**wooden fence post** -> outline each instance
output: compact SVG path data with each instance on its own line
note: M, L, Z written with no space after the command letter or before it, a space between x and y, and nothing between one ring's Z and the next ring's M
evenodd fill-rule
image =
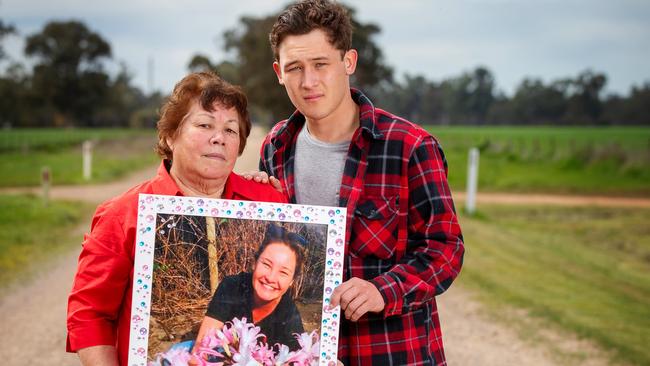
M92 142L89 140L85 140L82 145L83 171L83 176L86 181L90 180L92 175Z
M478 177L479 155L479 150L476 148L472 148L469 150L468 163L467 186L466 203L465 208L467 213L471 215L475 212L476 208L476 201L477 185Z
M46 166L44 166L41 170L41 177L42 195L44 206L47 206L49 202L49 195L51 180L51 175L50 168Z

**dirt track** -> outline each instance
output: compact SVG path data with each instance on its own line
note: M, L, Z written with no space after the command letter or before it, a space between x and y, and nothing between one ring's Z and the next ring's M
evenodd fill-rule
M0 324L0 333L6 335L6 340L0 344L0 353L3 365L79 365L76 355L64 353L66 328L65 319L67 295L70 289L80 247L76 248L44 265L40 274L32 280L13 289L10 294L0 300L0 312L3 318ZM549 342L569 353L582 353L585 357L579 360L582 365L607 365L605 355L591 344L578 341L573 336L550 330L545 332L547 341L536 344L523 340L515 330L487 317L483 308L462 285L462 274L460 280L445 294L438 298L448 364L453 365L558 365L557 360L553 355L556 351L548 346ZM82 187L55 187L51 192L54 199L74 199L98 203L123 191L127 188L152 176L157 168L152 167L116 183ZM234 170L241 172L256 168L261 131L254 129L247 148ZM606 201L590 202L583 199L571 201L577 204L601 204ZM83 232L88 229L89 219L79 229L79 243ZM614 200L609 203L616 206L629 204ZM522 196L514 203L521 203L531 195ZM541 201L547 205L552 201L547 197ZM650 200L644 200L643 206L650 207ZM564 197L557 201L566 204L568 198ZM479 202L485 199L479 196Z

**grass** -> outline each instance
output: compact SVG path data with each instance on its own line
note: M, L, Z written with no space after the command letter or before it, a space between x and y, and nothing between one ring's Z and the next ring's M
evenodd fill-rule
M75 239L73 231L83 220L91 215L92 209L91 205L81 203L61 201L53 201L45 208L41 199L33 196L22 196L0 195L0 252L0 292L9 285L24 277L40 266L46 260L66 249L71 247L72 243L80 245L80 238Z
M0 130L0 152L15 152L17 151L25 153L33 151L57 151L69 147L79 145L86 140L100 141L113 140L123 140L135 137L151 136L153 132L149 129L85 128L30 128L26 129L6 129Z
M40 184L41 170L43 166L49 166L52 177L52 184L56 185L67 184L81 184L111 181L119 178L130 172L155 164L160 159L154 152L155 137L150 131L147 135L141 137L138 133L114 140L107 139L99 141L93 150L93 158L92 179L88 181L83 180L81 146L67 147L53 151L39 150L26 153L19 151L7 152L0 154L0 171L12 173L0 175L0 187L23 186L35 186Z
M481 149L479 181L479 190L488 191L567 193L645 196L650 195L650 128L638 127L493 127L451 127L427 126L428 130L439 139L443 147L450 167L449 176L450 185L457 190L465 189L468 151L472 146Z
M440 139L449 164L449 182L454 190L465 190L468 151L471 146L481 148L479 183L479 191L534 192L636 196L650 196L650 127L459 127L427 126L428 130ZM0 130L0 170L13 173L0 176L0 187L39 185L41 167L50 166L54 184L83 184L80 142L90 138L99 143L94 151L93 178L90 183L103 182L116 179L128 172L156 163L158 159L152 152L155 141L153 130L103 129L41 129L21 130Z
M647 346L650 342L650 228L647 224L650 209L578 208L485 206L478 217L462 217L467 253L461 280L464 285L477 290L480 299L494 309L502 309L509 306L525 310L534 317L571 331L613 351L618 359L636 364L650 364L650 350Z

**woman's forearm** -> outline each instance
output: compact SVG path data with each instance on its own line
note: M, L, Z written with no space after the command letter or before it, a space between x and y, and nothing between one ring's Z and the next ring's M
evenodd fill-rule
M94 346L81 349L77 351L77 353L83 366L119 366L116 349L115 346L101 345L99 346Z
M223 327L224 323L218 320L208 316L205 316L202 322L193 348L192 353L197 349L203 339L210 329L215 329L219 330Z

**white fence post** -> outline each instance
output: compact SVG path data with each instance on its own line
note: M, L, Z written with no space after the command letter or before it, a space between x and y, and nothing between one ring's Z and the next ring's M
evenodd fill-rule
M467 187L466 202L465 208L468 214L473 214L476 209L476 204L477 184L478 178L479 156L479 152L478 148L470 148L468 159Z
M49 202L49 195L51 180L51 175L50 168L46 166L45 166L41 168L41 177L42 195L44 206L47 206Z
M86 181L90 180L92 175L92 142L89 140L85 140L82 145L83 167L83 176Z

